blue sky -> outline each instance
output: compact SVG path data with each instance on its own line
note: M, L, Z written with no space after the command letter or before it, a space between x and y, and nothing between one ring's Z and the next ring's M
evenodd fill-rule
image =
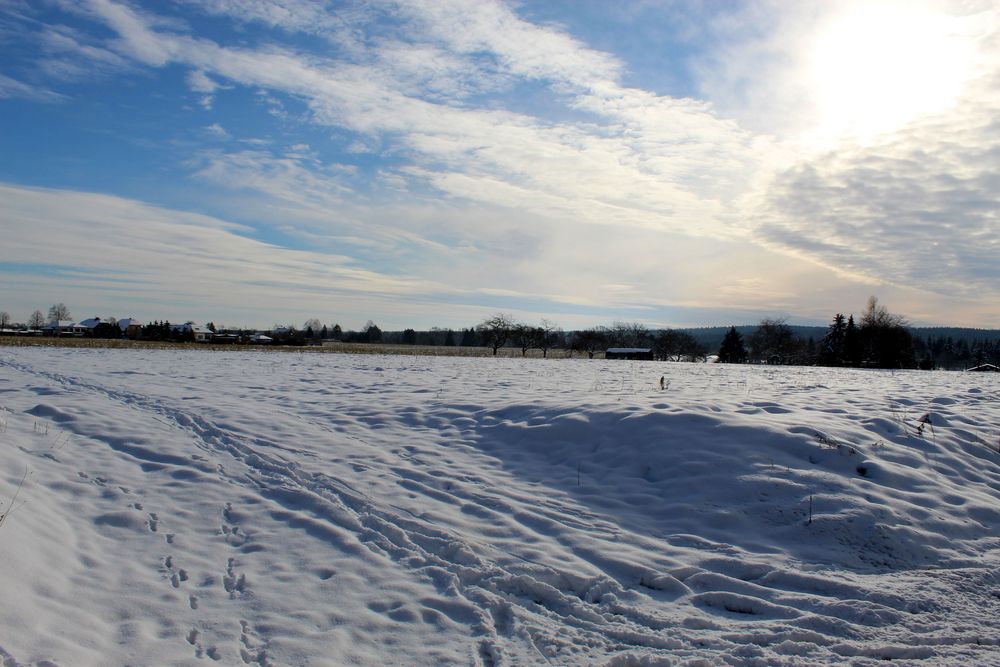
M633 319L651 326L725 325L784 315L803 323L826 323L835 312L860 310L870 294L916 323L1000 327L1000 11L990 2L525 2L253 0L0 0L0 281L0 306L16 321L64 301L78 319L95 315L265 326L313 319L357 329L369 318L389 329L469 326L500 310L532 323L548 317L567 329Z

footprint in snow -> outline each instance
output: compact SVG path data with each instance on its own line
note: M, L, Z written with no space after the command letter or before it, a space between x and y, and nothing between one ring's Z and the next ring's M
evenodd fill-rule
M226 573L223 578L223 583L224 589L230 594L230 599L234 599L249 592L246 586L246 578L245 574L236 572L235 558L229 558L227 564Z

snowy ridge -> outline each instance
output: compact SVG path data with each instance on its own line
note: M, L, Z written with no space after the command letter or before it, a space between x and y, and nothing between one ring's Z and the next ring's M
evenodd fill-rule
M5 665L56 664L474 664L478 665L873 664L889 659L928 664L990 664L1000 652L995 619L1000 609L1000 384L993 376L749 368L639 362L372 357L286 354L17 349L0 352L0 513L17 491L15 508L0 527L0 549L10 564L0 572L5 599L19 600L0 616L0 653Z

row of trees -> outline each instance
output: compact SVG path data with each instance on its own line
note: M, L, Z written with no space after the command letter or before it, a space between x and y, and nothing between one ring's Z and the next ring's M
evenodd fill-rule
M541 350L544 358L553 348L562 348L571 353L578 352L592 358L598 353L614 347L651 349L655 360L705 359L708 349L687 332L671 329L651 330L639 323L617 322L608 327L602 326L566 333L553 323L543 319L539 327L517 322L511 315L496 314L475 327L476 343L491 348L495 356L500 348L507 346L519 347L524 357L529 349Z
M59 303L52 306L49 310L48 320L40 310L35 310L29 317L24 326L29 329L38 330L45 326L47 322L65 320L71 319L70 313L65 304ZM12 326L12 320L10 314L5 311L0 311L0 329L7 329Z
M914 347L918 358L924 364L928 359L936 368L951 369L960 369L982 365L987 363L1000 366L1000 338L994 338L984 337L972 340L956 339L949 335L931 336L923 337L914 337Z
M891 313L871 296L857 324L853 315L836 314L819 344L812 340L804 341L795 337L783 319L764 319L746 342L733 326L726 334L719 349L719 361L725 363L765 362L771 364L800 364L830 366L887 368L934 368L933 360L927 357L918 362L915 341L904 317Z
M872 296L857 321L853 315L836 314L822 338L799 338L784 319L765 319L745 336L731 326L717 349L718 361L725 363L757 363L892 368L962 368L985 363L1000 364L1000 338L970 341L946 336L914 337L904 317L891 313ZM651 330L638 323L621 322L567 333L545 318L537 326L517 321L511 314L497 313L474 326L457 331L450 329L384 331L370 319L360 331L346 331L338 324L328 325L315 318L307 320L301 328L276 324L268 334L275 344L301 345L326 340L360 343L488 347L495 356L502 347L518 348L524 357L530 349L540 350L545 358L552 349L565 349L567 354L580 353L591 358L611 347L650 349L655 360L704 360L712 348L685 330ZM194 339L194 329L154 321L127 335L141 339L180 342ZM30 316L26 327L37 330L49 322L71 320L69 308L61 302L49 308L47 319L38 309ZM257 330L218 329L210 322L206 328L227 342L251 342ZM103 338L119 338L125 334L111 317L92 328L88 335ZM11 326L9 314L0 310L0 330Z

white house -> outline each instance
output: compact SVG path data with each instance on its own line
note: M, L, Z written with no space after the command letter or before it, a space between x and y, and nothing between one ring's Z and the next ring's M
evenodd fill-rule
M106 324L115 325L116 320L112 319L105 320L99 317L91 317L76 323L81 327L85 328L88 332L92 332L99 324Z
M210 342L213 334L212 331L200 325L195 324L192 320L182 324L171 325L171 330L176 333L186 334L190 332L193 336L195 342Z
M65 336L82 337L89 329L80 325L73 321L67 320L60 320L51 322L42 327L42 331L48 335L57 336Z

